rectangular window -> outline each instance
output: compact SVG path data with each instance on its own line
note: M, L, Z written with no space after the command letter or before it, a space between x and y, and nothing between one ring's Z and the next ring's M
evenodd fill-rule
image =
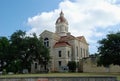
M86 57L85 54L85 49L83 49L84 55L84 57Z
M48 44L45 46L49 47L49 41L45 42Z
M76 47L77 55L78 58L78 47Z
M35 69L37 69L37 63L35 63Z
M81 58L82 56L82 47L81 49Z
M70 57L70 51L68 51L68 57Z
M58 61L59 67L61 66L62 62L60 61Z
M63 56L61 55L61 51L58 51L59 57Z
M88 56L88 50L86 50L86 56Z

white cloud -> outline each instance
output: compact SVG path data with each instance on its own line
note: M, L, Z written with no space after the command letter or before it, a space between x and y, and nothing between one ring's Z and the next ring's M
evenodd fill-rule
M98 41L97 39L93 39L97 37L100 38L105 35L103 34L109 31L106 30L111 28L110 27L114 29L113 26L120 23L120 6L119 6L115 3L118 3L119 0L76 0L72 1L68 0L65 0L61 2L59 4L59 8L49 12L42 12L42 13L32 17L28 18L28 22L27 22L30 27L31 25L31 30L30 30L26 33L30 33L37 32L35 33L39 34L45 30L53 31L54 33L55 29L55 22L59 16L59 14L61 10L62 9L64 13L65 18L68 20L69 24L69 30L71 33L71 34L76 36L83 35L87 38L87 40L90 44L91 50L92 48L91 43L92 45L95 44L96 46L96 41ZM103 29L105 29L105 31L101 31L99 30L100 28ZM94 40L94 44L93 42Z

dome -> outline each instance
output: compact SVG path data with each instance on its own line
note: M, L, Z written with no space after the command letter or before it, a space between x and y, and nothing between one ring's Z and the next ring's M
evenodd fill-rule
M56 24L63 23L64 23L68 25L68 21L65 19L64 14L61 10L60 17L57 19Z

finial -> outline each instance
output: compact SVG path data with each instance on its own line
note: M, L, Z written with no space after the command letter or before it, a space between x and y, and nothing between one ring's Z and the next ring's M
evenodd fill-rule
M64 16L64 14L62 10L61 11L60 16Z

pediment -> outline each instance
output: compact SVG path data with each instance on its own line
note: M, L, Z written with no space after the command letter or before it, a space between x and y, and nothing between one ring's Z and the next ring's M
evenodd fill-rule
M39 35L41 36L46 35L50 35L54 34L54 33L47 30L45 30Z
M47 37L49 38L53 36L54 33L47 30L44 30L40 35L40 37L44 38Z
M88 44L84 36L80 36L78 37L77 38L82 42Z
M60 37L56 34L50 31L46 30L44 30L40 35L40 37L44 39L45 38L53 39L58 40L59 40Z

